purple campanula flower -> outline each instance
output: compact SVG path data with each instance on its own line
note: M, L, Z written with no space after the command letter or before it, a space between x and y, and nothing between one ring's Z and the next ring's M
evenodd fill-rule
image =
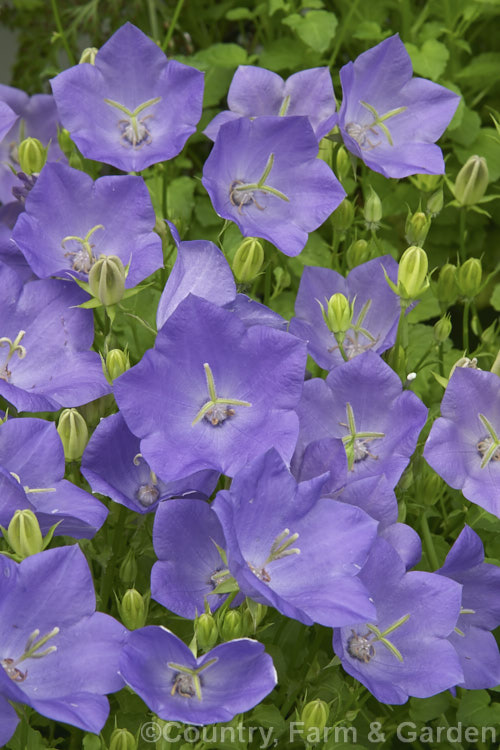
M330 132L337 122L336 105L331 77L328 67L308 69L294 74L285 81L276 73L256 66L240 65L236 71L230 86L227 98L229 109L218 114L203 131L205 135L215 142L220 127L227 122L243 117L254 118L258 116L308 116L318 141Z
M180 479L203 469L212 469L232 476L251 459L274 445L287 462L294 451L298 430L298 419L294 410L302 390L306 356L304 343L285 332L258 325L247 328L234 314L193 295L189 295L178 306L158 333L154 349L147 351L140 363L123 374L114 383L115 397L126 422L133 433L141 438L141 452L152 469L166 481Z
M500 518L500 379L495 373L469 368L456 368L447 386L441 405L441 416L434 422L424 448L424 457L430 465L451 487L462 490L465 497Z
M7 265L15 271L21 277L22 281L32 280L36 277L23 255L11 240L12 231L23 208L22 204L18 202L11 202L4 206L0 207L0 263Z
M416 571L406 572L404 563L388 541L378 538L359 577L370 592L377 611L376 619L366 622L355 621L349 626L334 631L333 647L345 670L363 684L382 703L402 704L411 696L422 698L434 695L463 681L463 675L457 653L447 638L455 627L460 612L461 586L455 582L433 573Z
M140 171L153 164L173 158L180 152L189 136L194 133L202 112L203 74L193 68L173 60L169 61L159 47L134 25L126 22L104 45L97 54L94 65L87 63L77 65L59 74L51 83L63 125L70 131L72 138L85 157L110 164L124 171Z
M288 256L299 255L307 240L308 233L319 227L345 197L345 192L328 166L318 158L318 142L306 117L260 117L254 120L243 118L222 125L210 156L205 163L202 181L218 214L236 223L243 235L266 238Z
M94 182L87 174L63 164L47 164L42 170L35 186L31 191L26 201L25 211L20 215L11 237L25 256L33 270L41 279L51 276L78 277L86 281L91 267L102 254L120 256L124 266L131 262L125 286L130 289L163 265L161 238L154 232L155 215L148 191L142 178L134 176L105 176Z
M384 474L391 488L395 487L400 477L416 447L418 436L426 421L427 408L412 391L403 391L399 377L375 352L367 351L331 371L326 380L315 378L304 383L303 396L297 408L300 422L299 439L293 463L299 462L307 445L315 440L339 438L343 441L348 460L348 481Z
M105 694L119 690L124 684L118 673L119 658L127 630L111 617L95 610L95 596L91 574L85 557L76 544L45 551L27 558L19 565L2 556L0 561L0 697L16 703L24 703L49 718L76 726L98 734L107 719L109 707Z
M258 458L234 477L230 490L218 492L213 506L224 531L229 572L238 583L241 592L259 603L272 605L283 614L306 624L315 622L332 627L375 616L375 610L358 575L365 561L376 535L377 523L360 509L320 496L324 477L297 484L278 454L273 449Z
M453 92L426 79L412 77L413 72L410 58L403 43L397 34L360 55L354 62L350 62L340 70L343 98L339 114L339 125L346 148L361 159L370 168L388 177L399 178L418 173L433 174L444 174L444 163L441 150L435 143L449 124L461 98Z
M9 494L0 494L0 524L7 527L16 509L29 508L37 515L43 534L47 533L50 527L61 521L55 531L55 535L68 535L77 538L91 538L105 521L108 511L100 501L81 488L64 479L65 463L63 447L54 423L38 419L25 418L21 419L9 419L0 426L0 466L17 485L13 493L11 481Z
M19 116L19 115L14 112L5 102L0 100L0 141L4 139L7 134L15 124Z
M94 335L92 311L74 308L88 297L71 282L52 280L31 281L23 286L20 278L13 270L0 264L0 286L4 291L0 298L0 394L21 411L54 411L62 408L82 405L109 392L109 385L104 377L99 355L89 351Z
M400 300L385 281L384 268L392 282L397 282L398 264L391 256L381 256L354 268L345 278L331 269L306 266L303 271L295 304L296 316L290 322L290 332L307 341L309 353L322 368L329 369L342 364L343 360L335 337L325 323L320 304L326 310L330 297L336 293L343 293L350 303L354 303L353 324L346 334L344 348L347 357L351 359L364 351L372 350L380 354L394 345L400 313Z
M469 526L465 526L447 556L444 565L436 572L462 584L462 606L456 629L448 636L459 656L465 679L457 684L468 689L480 689L496 687L500 682L500 655L497 643L491 631L500 624L500 567L484 562L484 549L480 538Z
M81 470L94 492L98 492L139 513L148 513L156 510L160 502L169 498L186 496L208 497L216 486L219 475L216 471L203 471L167 484L151 470L140 452L140 440L129 430L121 413L116 413L100 421L89 442L82 457Z
M18 120L3 138L0 144L0 202L7 204L13 200L13 189L19 188L19 182L12 170L19 171L18 146L21 140L28 137L34 137L41 141L44 146L48 146L47 160L52 161L64 159L64 156L58 145L57 132L59 121L59 117L54 99L51 95L39 94L30 97L23 91L0 83L0 100L10 107L18 116Z
M176 636L164 627L148 626L134 631L129 635L120 660L120 673L128 684L160 718L201 725L229 721L237 714L250 710L262 700L276 685L277 677L271 657L264 651L264 646L256 641L244 638L223 643L197 659L189 648Z

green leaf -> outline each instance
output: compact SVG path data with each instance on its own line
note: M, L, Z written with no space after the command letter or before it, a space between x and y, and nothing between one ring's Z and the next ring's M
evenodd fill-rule
M427 722L436 718L446 711L452 700L452 695L448 692L444 692L426 699L410 698L410 718L415 721Z
M256 726L261 726L267 729L273 727L273 737L275 738L280 736L285 732L286 726L285 722L277 706L270 704L262 704L253 710L250 720L251 725Z
M168 186L167 191L167 214L170 219L180 219L185 225L189 226L195 203L194 198L195 182L192 178L185 176L175 178Z
M484 88L485 85L489 83L493 84L497 79L500 66L500 53L492 52L480 54L474 57L470 64L459 70L456 74L457 78L469 81L477 79L480 84L480 88Z
M392 33L389 30L385 31L382 30L379 24L374 21L365 20L357 24L352 35L354 38L365 41L380 42Z
M273 15L280 10L287 12L290 6L283 0L268 0L268 8L269 8L268 12L271 17Z
M465 106L463 113L462 120L458 126L450 131L450 137L458 144L465 147L470 146L475 140L479 134L481 123L481 119L478 113L466 107Z
M218 43L198 52L190 58L192 62L198 62L206 64L208 66L227 67L234 68L247 62L247 54L244 48L238 45L230 43Z
M449 58L449 52L445 45L438 41L433 39L429 39L424 43L420 49L414 45L409 43L405 45L410 56L415 74L431 79L435 81L443 75Z
M282 23L290 27L307 46L322 53L327 51L334 37L338 23L336 16L328 11L318 10L311 10L303 16L298 14L293 14L284 19Z
M496 284L494 288L490 301L491 304L496 311L500 311L500 284Z
M226 19L234 21L253 19L254 15L248 8L244 7L238 7L227 11L226 15Z
M496 181L500 176L500 149L496 140L496 130L493 128L481 128L477 137L471 145L465 148L455 147L455 152L460 162L464 164L470 156L475 155L483 156L487 162L490 178L490 182Z
M413 310L408 314L407 318L410 323L417 323L428 320L432 318L440 316L440 308L439 303L430 287L421 297L419 302Z

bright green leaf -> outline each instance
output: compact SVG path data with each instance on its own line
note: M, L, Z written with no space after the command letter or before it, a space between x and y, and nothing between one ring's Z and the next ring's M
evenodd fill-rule
M449 58L449 52L445 45L435 39L430 39L425 42L420 49L414 45L409 43L405 45L410 57L416 74L435 81L443 75Z
M321 53L326 51L329 47L334 37L338 23L336 16L328 11L318 10L312 10L303 15L293 14L284 19L282 23L290 27L307 46Z

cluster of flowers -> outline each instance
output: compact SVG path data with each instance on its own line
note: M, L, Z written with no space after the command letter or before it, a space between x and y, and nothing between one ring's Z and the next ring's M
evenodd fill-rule
M80 464L92 489L140 514L154 512L152 597L185 619L250 599L304 623L334 628L333 647L345 668L383 702L400 703L457 686L484 688L500 683L500 654L490 631L500 623L500 570L485 562L481 540L466 526L439 571L432 573L411 570L420 560L420 540L412 529L399 522L395 488L412 455L428 411L380 356L394 344L403 306L394 290L401 281L398 265L389 255L361 264L346 277L326 268L304 269L291 323L238 291L223 253L209 241L182 241L171 224L178 255L158 305L155 347L110 385L93 346L93 314L85 290L104 256L125 270L124 285L129 291L162 265L161 242L147 188L139 175L107 176L95 180L66 164L53 136L59 118L85 157L135 172L178 154L200 118L204 80L198 71L167 58L143 33L128 23L106 43L93 60L65 71L52 81L55 101L3 88L0 115L6 157L15 163L19 127L48 143L48 161L38 175L4 173L0 270L0 394L20 411L38 412L82 405L113 392L119 411L98 423ZM238 69L228 94L229 111L217 115L205 132L216 143L204 167L203 182L219 215L237 223L244 236L266 238L289 256L300 253L308 237L342 201L345 192L328 166L317 158L319 140L337 126L348 149L372 168L392 177L445 171L440 150L435 144L457 108L457 96L435 84L413 77L409 58L396 35L342 68L343 103L337 114L328 70L303 71L287 80L250 66ZM224 643L198 657L169 630L152 625L130 632L110 616L97 612L90 570L77 544L40 552L19 563L0 559L0 742L7 742L19 720L10 702L28 704L46 716L98 733L108 716L107 694L129 684L161 718L202 724L225 721L259 703L277 684L272 660L258 641L243 638ZM17 509L34 511L43 532L91 538L106 520L107 510L98 499L64 479L64 451L52 422L16 417L0 425L0 521L7 527ZM463 488L465 496L500 515L500 393L496 374L457 368L425 446L424 457L451 486ZM339 338L335 302L342 294L349 302L349 318ZM329 372L327 379L305 379L307 354ZM209 504L221 473L233 481ZM97 287L104 305L110 305L102 277Z

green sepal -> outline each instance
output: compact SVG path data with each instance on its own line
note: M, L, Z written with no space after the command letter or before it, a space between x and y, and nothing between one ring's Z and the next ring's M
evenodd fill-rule
M231 577L232 578L227 579L216 586L208 595L224 594L228 594L234 592L238 592L239 588L238 584L235 579Z

